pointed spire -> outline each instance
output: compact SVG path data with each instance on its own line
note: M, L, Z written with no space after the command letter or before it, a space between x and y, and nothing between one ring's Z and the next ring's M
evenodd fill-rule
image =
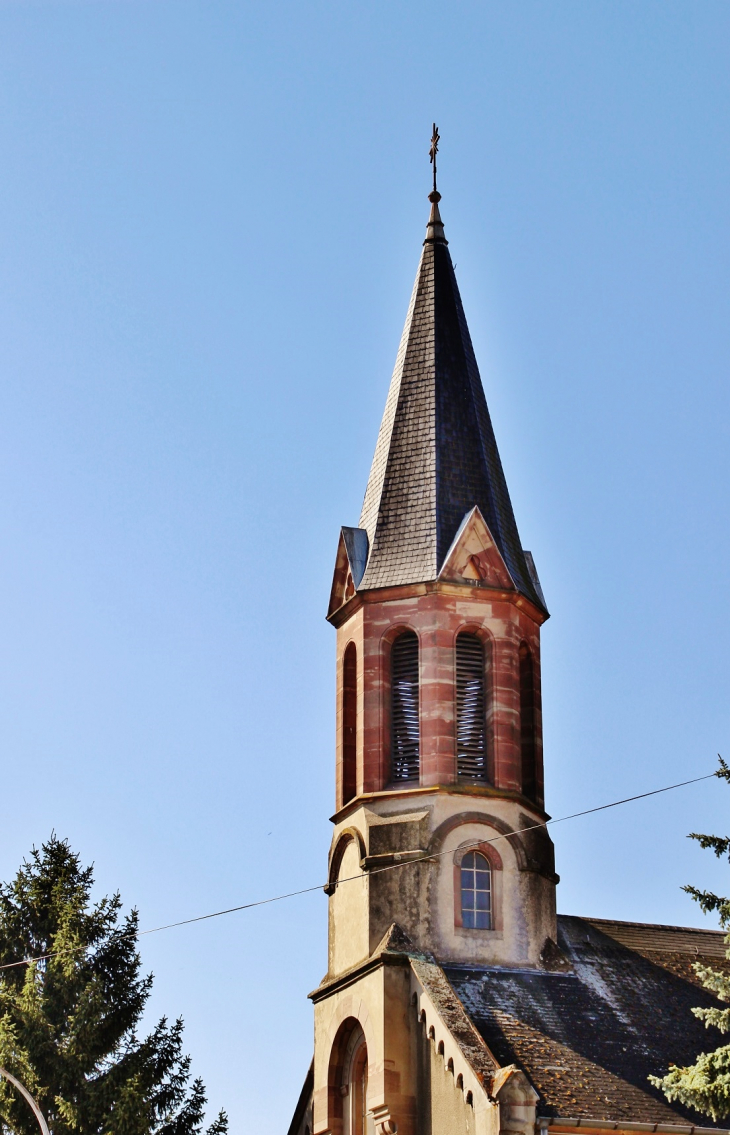
M465 516L476 506L484 518L517 589L541 609L546 610L531 563L522 548L438 207L441 198L434 184L426 237L400 344L360 518L360 527L368 532L369 552L367 566L358 590L435 580ZM432 158L435 166L435 147L432 139Z

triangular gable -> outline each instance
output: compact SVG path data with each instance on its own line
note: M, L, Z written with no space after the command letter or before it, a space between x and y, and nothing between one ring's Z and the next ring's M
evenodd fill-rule
M422 951L418 951L409 936L398 923L393 922L385 933L371 956L377 956L385 952L408 954L416 954L420 956L425 956Z
M340 532L333 580L327 616L328 618L344 604L354 594L362 579L367 561L368 549L368 535L364 529L343 527Z
M489 529L479 509L476 505L465 517L447 554L438 578L452 582L468 582L485 587L503 590L515 590L515 585Z

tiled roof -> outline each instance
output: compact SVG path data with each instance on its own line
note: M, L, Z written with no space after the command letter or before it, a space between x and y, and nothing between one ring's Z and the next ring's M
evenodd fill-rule
M498 1068L492 1054L466 1012L463 1005L444 975L444 971L433 960L413 958L411 964L416 975L429 996L443 1023L448 1029L451 1036L472 1068L485 1083L489 1084Z
M648 1083L647 1076L665 1074L670 1064L685 1065L722 1042L719 1032L708 1032L690 1009L719 1003L698 984L691 965L698 960L716 965L723 952L723 934L670 927L559 917L559 945L563 954L562 967L550 972L488 968L446 967L446 974L476 1027L501 1065L516 1063L524 1070L540 1095L538 1114L618 1121L715 1126L708 1118L667 1100Z
M435 579L464 516L477 505L486 521L518 590L544 610L544 600L532 580L521 544L453 268L436 202L434 203L376 447L359 526L368 532L370 554L360 590Z
M690 958L697 954L709 958L725 958L727 949L724 932L657 924L629 923L620 921L589 918L585 920L596 929L629 948L645 954L657 951L687 954Z

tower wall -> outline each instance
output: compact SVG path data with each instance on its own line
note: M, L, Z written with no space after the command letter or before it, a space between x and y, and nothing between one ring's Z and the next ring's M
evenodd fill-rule
M376 447L359 526L341 528L327 618L337 629L337 743L334 830L329 861L329 973L311 996L316 1009L311 1121L313 1135L492 1135L503 1130L525 1135L534 1129L536 1092L516 1068L499 1069L437 963L547 968L557 965L554 856L544 814L540 680L540 626L549 616L532 558L522 547L442 225L435 186L426 237ZM306 1131L310 1113L303 1111L297 1132Z
M540 624L545 617L518 594L446 583L437 583L416 588L392 589L384 594L369 592L350 601L337 615L337 811L347 803L342 796L343 731L342 726L343 656L351 641L356 645L358 672L357 779L358 795L387 791L390 784L390 647L398 633L412 629L419 639L420 741L420 787L457 785L455 721L456 717L455 647L459 632L473 632L483 639L487 655L487 717L489 773L485 791L522 793L519 652L522 642L530 648L534 667L536 787L532 807L541 810L543 802L542 733L540 685Z
M556 924L554 855L552 843L543 826L528 830L536 818L518 801L433 788L386 796L358 805L334 830L331 860L329 978L334 978L368 958L395 921L419 949L430 952L442 963L539 967L548 958L557 934ZM465 846L479 848L490 860L493 884L493 926L489 929L469 929L459 925L459 862ZM352 848L354 837L359 842L361 879L338 883L340 879L352 880L353 855L338 857L343 840Z
M330 862L330 932L329 975L334 977L369 957L393 921L405 930L413 942L445 962L537 966L556 934L554 857L552 843L544 827L540 695L540 624L545 617L520 595L484 587L441 583L366 593L350 600L337 615L338 723L338 801ZM460 780L457 769L455 640L461 631L478 635L485 645L488 766L484 781ZM406 630L416 632L419 644L420 774L418 782L394 783L390 771L390 649L396 636ZM472 929L461 926L459 868L464 849L478 848L489 861L492 873L492 928ZM357 793L351 801L342 801L343 722L342 711L344 653L352 642L357 650ZM522 791L520 687L520 647L526 643L533 659L536 790L530 799ZM356 867L363 877L351 881Z

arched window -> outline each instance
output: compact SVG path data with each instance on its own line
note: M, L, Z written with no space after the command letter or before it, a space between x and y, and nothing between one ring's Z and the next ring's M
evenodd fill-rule
M342 725L342 805L347 804L357 794L357 747L356 743L357 723L357 653L355 644L351 642L346 649L343 660Z
M419 655L418 638L414 632L406 631L396 638L391 647L391 777L394 782L418 780L420 759L419 716Z
M485 856L478 852L469 852L462 858L460 868L461 890L461 921L463 927L477 929L492 929L492 874L489 862Z
M326 1095L327 1129L339 1135L368 1135L368 1055L366 1041L361 1023L353 1017L348 1017L340 1025L330 1050Z
M484 781L487 777L486 699L485 694L485 654L483 642L475 634L461 633L456 638L456 728L458 777L471 781Z
M521 762L522 774L522 793L530 799L535 800L537 787L536 778L536 761L535 680L532 654L524 642L519 649Z
M348 1046L345 1071L347 1092L345 1106L345 1114L344 1135L366 1135L368 1061L366 1044L362 1032L358 1029L354 1033Z

